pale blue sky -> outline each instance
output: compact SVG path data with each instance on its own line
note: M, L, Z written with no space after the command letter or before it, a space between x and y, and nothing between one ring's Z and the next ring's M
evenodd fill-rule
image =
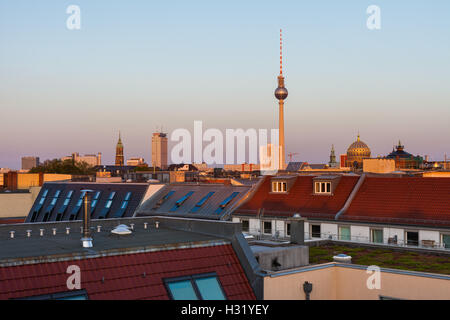
M78 152L82 154L102 152L104 163L112 163L119 129L122 133L126 158L138 156L151 161L151 134L159 125L169 132L177 128L193 129L193 120L202 120L205 128L277 128L277 102L273 96L278 72L279 29L284 28L284 70L289 96L285 104L287 152L300 153L294 159L314 163L327 162L332 143L339 156L355 140L359 129L362 138L371 148L374 156L388 154L393 144L401 138L408 152L429 156L433 159L443 159L445 153L450 154L450 1L401 0L231 1L104 1L98 0L48 1L0 0L0 167L20 168L20 156L37 155L43 160ZM69 31L66 27L66 9L71 3L81 7L81 30ZM373 3L381 8L381 30L371 31L366 28L366 8Z

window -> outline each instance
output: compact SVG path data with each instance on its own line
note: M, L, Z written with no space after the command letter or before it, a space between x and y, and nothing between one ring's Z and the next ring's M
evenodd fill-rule
M350 227L348 226L339 226L339 240L343 240L350 241L351 239Z
M87 300L89 299L86 291L84 290L74 290L76 291L62 292L57 293L28 297L16 299L19 300Z
M192 208L190 212L193 213L197 212L215 192L209 192L206 196L201 199L195 206L196 207Z
M315 182L315 193L318 194L331 194L331 182Z
M114 217L117 218L123 217L124 214L128 206L129 201L131 197L132 192L127 192L127 193L124 198L120 207L116 213L115 213Z
M190 196L195 192L191 191L184 196L175 202L174 206L169 210L171 211L176 211Z
M383 243L383 230L381 229L372 229L371 232L371 238L372 242L377 243Z
M225 208L239 193L240 192L233 192L232 194L219 204L219 208L216 209L215 213L218 214L222 212Z
M64 214L70 202L71 198L73 194L73 190L71 190L67 193L66 198L62 206L59 208L58 213L56 220L57 221L63 220L62 219Z
M30 222L34 222L36 221L40 211L46 199L46 197L48 193L48 189L45 189L43 192L38 204L33 211L33 213Z
M241 220L241 225L243 233L244 232L249 232L249 220Z
M407 231L406 234L406 244L409 245L414 246L418 246L419 242L419 239L418 232L411 231Z
M450 234L442 234L442 243L444 248L450 248Z
M291 234L291 225L290 223L286 223L286 236L290 236Z
M61 192L61 190L57 190L54 195L49 206L45 209L43 221L45 222L49 220L52 214L52 212L55 206Z
M263 233L266 234L272 234L272 222L270 221L263 221Z
M285 182L279 181L275 181L273 182L272 183L272 192L287 192L287 183Z
M226 300L226 296L216 274L212 273L213 274L196 275L170 279L164 279L164 282L169 295L172 300Z
M321 238L321 226L319 225L311 225L311 237L314 238Z
M97 204L101 194L101 191L97 191L93 198L93 199L91 203L91 208L90 212L91 216L92 216Z
M173 189L172 191L168 192L165 196L158 201L153 208L154 209L158 209L166 200L172 196L175 192Z
M98 217L98 219L104 219L109 212L113 202L113 200L115 196L116 192L111 192L105 205L105 206Z
M74 208L72 210L71 214L69 218L69 220L76 220L78 216L79 211L82 206L83 202L83 197L84 199L85 191L81 192L79 199L76 204Z

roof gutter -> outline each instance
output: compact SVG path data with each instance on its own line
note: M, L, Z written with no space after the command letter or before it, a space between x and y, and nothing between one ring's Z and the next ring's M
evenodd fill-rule
M357 183L353 189L346 202L339 212L338 211L335 217L335 220L338 220L341 215L345 213L351 204L354 198L358 192L364 181L366 177L366 173L362 174Z

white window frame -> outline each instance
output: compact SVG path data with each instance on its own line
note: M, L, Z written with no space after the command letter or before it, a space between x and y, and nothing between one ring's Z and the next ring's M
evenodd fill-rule
M314 192L317 194L331 194L331 182L329 181L316 181L314 187ZM321 191L324 189L326 191Z
M287 182L285 181L272 181L272 192L277 193L286 193L287 191Z

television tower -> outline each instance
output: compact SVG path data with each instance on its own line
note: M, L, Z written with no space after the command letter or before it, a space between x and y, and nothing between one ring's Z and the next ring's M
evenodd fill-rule
M279 101L279 144L280 148L279 149L280 153L279 158L279 164L278 169L284 170L286 166L285 163L285 152L284 129L284 101L288 95L288 91L284 85L284 78L282 70L282 31L280 28L280 73L278 77L278 86L275 92L275 96Z

